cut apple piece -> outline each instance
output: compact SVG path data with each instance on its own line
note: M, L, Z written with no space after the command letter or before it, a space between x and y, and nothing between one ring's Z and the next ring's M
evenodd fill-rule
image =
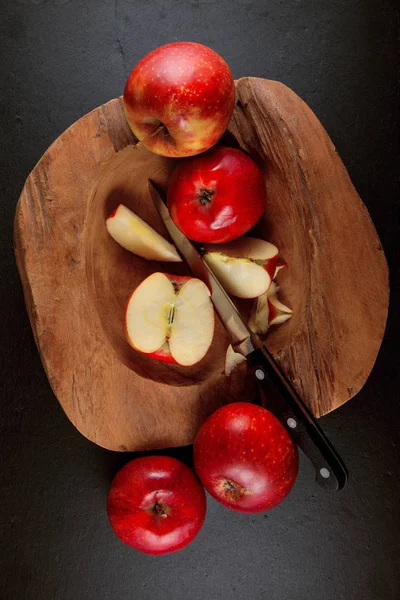
M279 288L275 282L272 282L269 290L257 299L254 303L249 321L249 326L252 331L259 335L266 335L269 326L283 323L293 316L292 310L279 301L277 295Z
M206 354L212 342L214 327L214 312L209 289L201 280L193 278L183 285L176 296L175 315L171 328L169 343L170 352L178 364L189 366L196 363Z
M282 269L286 267L286 264L284 263L277 263L275 268L275 272L273 278L274 279L276 278L278 274Z
M255 263L245 259L233 259L216 252L212 252L204 255L204 259L227 292L232 295L241 298L254 298L264 293L270 285L271 279L265 269Z
M109 233L114 240L127 250L149 260L156 260L170 262L178 262L182 261L174 245L168 242L149 225L138 216L125 206L121 204L117 208L109 217L106 221L106 226Z
M252 298L259 297L268 290L275 272L278 254L278 249L273 244L259 239L248 237L243 237L227 244L205 246L203 258L228 293L239 298Z
M226 376L229 377L235 368L241 364L246 361L246 358L241 354L234 351L232 346L230 344L227 349L225 361L225 367L224 371Z
M169 316L175 303L176 294L173 284L170 279L161 273L154 273L141 283L132 295L128 303L126 313L126 330L128 339L137 350L146 353L152 353L158 350L162 347L166 340L170 326L169 321Z
M125 316L125 330L128 343L135 349L161 361L190 366L200 361L206 354L212 342L214 330L214 311L209 290L203 282L196 278L175 276L162 273L154 273L144 280L132 294L128 301Z

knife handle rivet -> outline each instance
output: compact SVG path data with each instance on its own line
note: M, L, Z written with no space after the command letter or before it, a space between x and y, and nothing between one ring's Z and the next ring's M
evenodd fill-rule
M263 370L261 369L256 369L255 371L255 375L258 380L263 380L265 378L265 374Z
M287 424L291 429L295 429L297 426L297 421L293 418L288 418L287 420Z
M320 469L320 474L323 478L328 479L330 477L330 473L328 469L323 467L323 468Z

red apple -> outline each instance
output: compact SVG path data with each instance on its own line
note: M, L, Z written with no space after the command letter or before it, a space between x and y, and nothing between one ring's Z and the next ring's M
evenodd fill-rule
M148 554L159 555L174 552L186 546L196 537L204 522L206 511L206 499L204 489L191 469L181 462L168 456L147 456L132 460L121 469L112 482L107 501L107 513L111 526L120 540L131 547Z
M207 491L217 500L227 507L245 513L265 512L281 502L293 487L298 471L298 451L289 434L273 414L260 406L243 402L238 402L224 406L216 411L204 422L196 436L194 444L194 463L196 471Z
M206 153L182 162L175 169L170 178L167 197L170 214L177 227L189 238L198 242L213 243L223 243L236 239L252 228L264 212L265 206L265 186L263 176L259 168L246 154L236 149L220 146L212 149Z
M127 341L133 348L158 360L171 363L177 363L184 366L190 366L200 361L206 354L212 342L214 330L214 311L210 296L210 291L204 282L196 278L166 274L158 272L149 276L137 287L128 300L125 313L125 332Z
M124 110L130 127L135 135L150 150L158 154L171 157L191 156L207 150L217 142L227 128L233 111L235 100L234 80L227 64L217 53L202 44L190 42L175 42L157 48L144 57L132 71L127 81L124 92Z

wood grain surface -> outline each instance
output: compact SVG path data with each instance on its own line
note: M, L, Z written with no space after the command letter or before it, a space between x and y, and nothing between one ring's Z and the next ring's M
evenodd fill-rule
M29 176L20 197L15 217L15 252L32 329L50 383L66 414L82 434L103 447L123 451L170 447L191 443L202 420L220 404L246 398L252 400L257 390L244 364L229 379L222 374L228 338L218 322L210 353L199 364L189 368L158 363L134 351L123 338L123 313L127 297L137 284L154 271L189 273L184 265L146 261L123 250L110 238L105 227L105 218L121 201L151 224L160 234L167 235L149 199L146 183L149 176L165 188L175 161L151 154L144 147L134 149L135 140L124 119L121 99L115 99L87 114L63 133L49 148ZM223 142L243 148L258 162L265 174L267 201L264 215L252 233L276 244L289 267L278 274L282 300L294 309L294 318L268 334L267 344L314 414L320 416L340 406L360 390L371 370L382 340L388 311L388 272L385 257L373 224L325 130L307 105L288 88L277 82L245 77L236 83L237 101L230 128Z

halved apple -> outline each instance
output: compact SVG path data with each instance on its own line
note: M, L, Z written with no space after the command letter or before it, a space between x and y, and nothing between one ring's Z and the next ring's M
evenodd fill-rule
M267 291L275 274L278 255L277 247L266 241L250 237L243 237L229 243L218 245L205 245L203 258L229 294L241 298L252 298L259 297Z
M128 343L135 349L161 361L190 366L200 361L206 354L212 342L214 330L214 311L210 296L210 291L200 279L171 275L158 272L151 275L142 282L131 295L128 301L125 314L125 332Z
M277 295L279 288L277 284L273 281L270 286L269 290L255 300L249 321L249 326L252 331L259 335L265 335L270 325L280 324L291 318L293 314L292 310L279 301Z
M151 260L157 260L171 262L179 262L182 260L177 251L174 245L168 242L149 225L124 205L120 204L113 212L106 221L106 227L112 238L124 248L144 258Z

